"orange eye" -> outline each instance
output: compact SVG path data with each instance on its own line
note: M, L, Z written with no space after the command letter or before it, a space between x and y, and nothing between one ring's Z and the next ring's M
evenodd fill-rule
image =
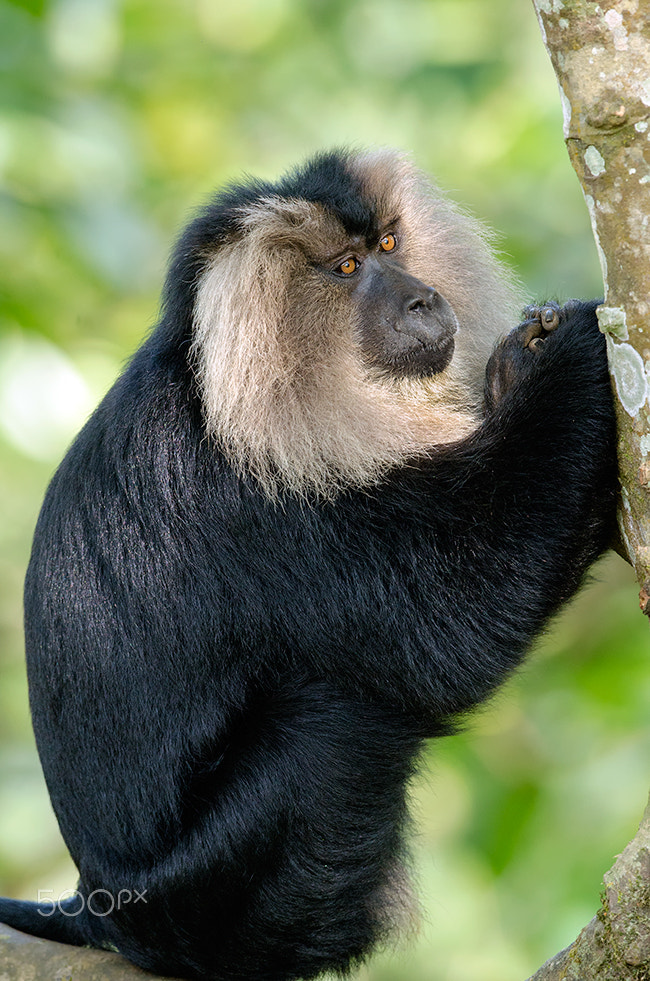
M380 240L380 247L382 251L389 252L393 251L396 247L397 241L393 233L388 233Z
M359 268L359 263L357 259L353 257L350 257L345 260L337 267L336 272L340 273L343 275L348 276L354 273Z

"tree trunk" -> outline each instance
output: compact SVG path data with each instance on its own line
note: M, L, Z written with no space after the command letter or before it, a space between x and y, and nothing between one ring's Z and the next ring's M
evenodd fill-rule
M650 5L642 0L611 0L603 5L587 0L533 0L545 43L559 83L564 111L564 133L569 155L583 189L602 266L605 300L598 312L599 326L606 336L617 411L620 489L619 523L623 549L634 566L639 581L641 610L650 615L650 416L648 379L650 375ZM639 981L650 978L650 803L637 834L604 878L601 910L570 947L551 959L529 981Z
M583 0L534 0L545 42L559 82L564 110L565 138L572 163L583 188L602 265L606 301L599 311L600 327L607 337L610 362L617 398L621 492L620 524L623 540L641 586L644 613L650 593L650 411L647 400L650 355L650 6L637 0L617 0L609 6Z

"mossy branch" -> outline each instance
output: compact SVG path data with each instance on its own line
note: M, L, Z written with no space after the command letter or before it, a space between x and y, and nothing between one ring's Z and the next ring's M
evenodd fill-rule
M594 919L586 926L572 945L551 959L537 971L528 981L643 981L650 976L650 801L637 834L617 859L614 866L605 874L601 908Z

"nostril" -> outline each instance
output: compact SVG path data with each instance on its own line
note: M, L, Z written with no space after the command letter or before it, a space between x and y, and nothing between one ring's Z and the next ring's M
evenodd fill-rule
M427 290L407 301L407 312L417 312L423 310L423 309L432 310L436 292L434 288L427 288Z

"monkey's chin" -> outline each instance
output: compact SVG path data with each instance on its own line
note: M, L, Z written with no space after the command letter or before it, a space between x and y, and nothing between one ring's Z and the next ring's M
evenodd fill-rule
M395 373L414 378L429 377L440 373L448 367L453 357L455 346L454 338L452 337L439 345L422 347L402 359L399 364L395 364Z

